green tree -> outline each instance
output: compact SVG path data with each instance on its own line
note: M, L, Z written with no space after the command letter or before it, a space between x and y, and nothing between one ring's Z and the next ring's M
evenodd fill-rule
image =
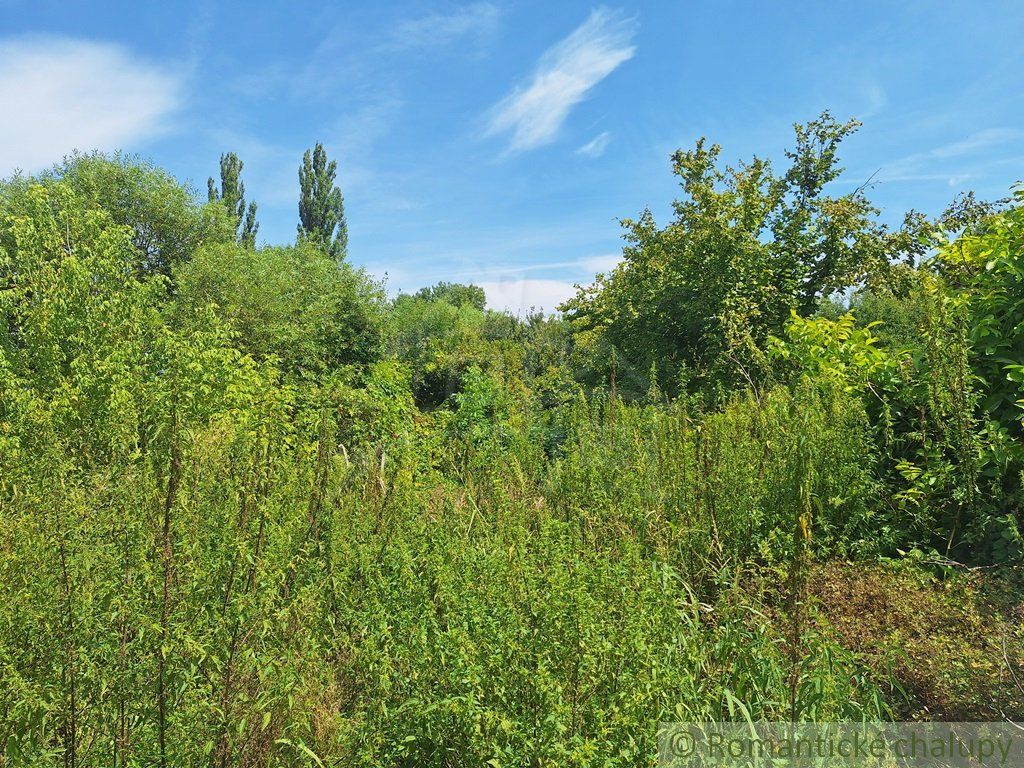
M876 211L861 188L836 198L825 194L825 186L839 177L837 152L840 142L858 127L855 121L840 123L827 113L805 125L796 125L796 147L785 154L791 165L783 175L776 174L768 160L757 158L734 167L719 165L720 147L699 139L694 149L673 154L673 172L680 178L685 197L674 202L674 221L660 228L648 209L636 220L624 220L627 244L622 263L562 306L599 367L613 360L630 372L656 370L663 384L675 384L683 370L692 373L697 386L727 387L757 382L765 362L764 347L769 335L780 333L792 309L805 316L814 312L823 299L885 271L893 257L919 255L919 218L909 215L903 228L893 231L876 221ZM633 376L646 391L646 376Z
M233 330L241 348L258 358L277 357L288 371L316 375L349 364L365 364L377 359L382 341L385 304L383 290L361 270L335 262L310 243L301 242L295 246L259 248L253 251L231 243L203 248L175 274L178 285L176 316L181 327L207 322L203 311L212 305L217 316Z
M497 369L511 376L523 370L528 329L524 323L506 313L484 309L472 300L456 301L454 297L460 295L472 297L473 291L452 293L439 288L450 284L440 284L420 291L416 295L400 294L392 303L388 341L388 351L411 368L413 390L418 406L425 408L436 408L459 391L466 372L474 365L485 371ZM474 286L453 286L459 289Z
M215 242L227 242L233 239L232 223L221 206L204 204L198 201L193 190L181 184L165 171L137 158L117 153L110 156L95 152L71 155L51 170L33 178L16 178L0 184L0 195L7 210L14 212L23 204L25 190L36 182L49 187L63 181L86 204L105 210L115 224L126 226L131 230L131 240L136 252L135 266L141 273L169 275L174 265L187 260L201 244Z
M257 204L252 202L246 207L244 182L240 179L244 163L234 152L220 155L220 187L219 191L213 177L208 178L208 198L211 203L220 202L229 212L235 221L236 237L239 243L253 248L259 225L256 219Z
M300 221L298 228L299 238L311 241L337 261L343 260L347 257L348 233L342 191L335 183L337 168L337 161L328 161L323 145L318 142L313 150L306 150L299 172L300 189L299 212Z
M484 310L486 305L486 296L484 291L481 287L470 284L464 284L442 281L432 286L422 288L415 293L414 297L432 301L444 301L457 307L466 304L470 305L480 310Z

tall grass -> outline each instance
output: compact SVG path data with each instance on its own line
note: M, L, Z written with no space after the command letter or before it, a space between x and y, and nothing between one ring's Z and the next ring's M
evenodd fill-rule
M8 765L287 765L324 764L472 765L491 764L632 765L653 760L653 722L728 717L731 696L762 717L878 716L886 707L854 659L821 637L810 642L787 616L797 610L783 578L797 555L793 525L803 515L823 548L864 522L871 485L860 414L852 402L808 389L739 398L721 413L697 417L680 404L667 407L581 400L566 407L567 436L551 461L530 440L533 428L525 411L505 410L488 434L406 412L386 435L356 437L349 394L328 389L302 394L252 373L254 385L185 422L178 395L168 396L166 421L144 448L113 468L86 470L62 453L5 455L4 513L0 525L0 748Z

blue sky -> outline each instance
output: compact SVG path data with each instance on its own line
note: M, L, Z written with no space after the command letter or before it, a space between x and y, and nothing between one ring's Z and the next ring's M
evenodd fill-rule
M350 231L350 259L388 280L389 291L411 290L444 278L483 284L494 307L553 306L615 262L621 247L619 220L649 207L665 222L677 187L667 162L671 152L707 134L731 162L757 153L778 159L790 142L792 122L810 119L824 109L866 123L842 152L847 174L835 188L854 187L876 173L872 196L892 223L910 207L936 214L960 191L972 189L985 198L1001 198L1024 173L1024 4L1018 0L958 2L688 2L520 2L268 3L0 2L0 174L43 168L73 149L123 149L145 156L202 190L222 151L236 150L244 161L248 196L259 204L261 242L293 240L297 215L297 167L304 149L319 140L338 161Z

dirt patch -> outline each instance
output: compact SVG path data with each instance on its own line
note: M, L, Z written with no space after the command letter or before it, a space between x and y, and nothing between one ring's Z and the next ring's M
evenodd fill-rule
M824 631L833 633L839 642L859 655L875 672L877 678L890 693L899 717L906 719L966 721L1010 718L1016 720L1024 719L1024 573L1017 571L934 570L918 565L881 563L832 563L817 567L809 583Z

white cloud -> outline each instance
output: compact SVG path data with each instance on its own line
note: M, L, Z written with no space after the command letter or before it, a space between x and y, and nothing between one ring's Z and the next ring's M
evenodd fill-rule
M581 259L580 263L586 270L597 273L607 273L614 269L622 260L622 256L619 252L614 254L605 254Z
M601 8L593 10L585 22L567 37L545 52L528 84L519 86L491 109L486 134L493 135L511 132L510 151L530 150L553 141L572 108L586 97L589 91L635 53L635 47L630 44L635 30L634 22L621 16L619 12Z
M362 265L378 279L387 278L388 293L393 296L400 292L410 292L442 280L470 283L483 287L490 309L507 310L516 315L523 315L532 308L554 313L562 302L576 294L575 284L589 284L597 273L608 273L622 261L620 253L608 253L564 261L552 261L530 264L512 264L474 268L464 265L448 270L440 269L433 258L429 263L413 264L396 264L392 262L375 262ZM570 280L547 278L531 278L526 275L557 269L568 274Z
M34 37L0 41L0 100L6 115L0 122L0 175L18 168L30 172L42 169L74 150L110 150L129 147L161 130L168 115L178 106L181 87L180 77L137 59L121 46L66 38Z
M574 285L565 281L546 279L517 279L519 280L485 281L475 283L485 290L488 308L506 310L516 315L523 315L532 308L549 312L554 312L560 304L576 293Z
M396 27L392 41L392 47L400 49L417 48L434 48L446 46L466 37L485 38L495 32L501 13L496 6L486 2L480 2L460 7L452 13L434 13L418 18L405 20Z
M577 154L593 158L599 157L604 154L611 140L611 136L610 132L606 131L599 134L590 141L580 147L576 151Z

